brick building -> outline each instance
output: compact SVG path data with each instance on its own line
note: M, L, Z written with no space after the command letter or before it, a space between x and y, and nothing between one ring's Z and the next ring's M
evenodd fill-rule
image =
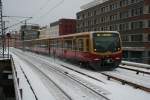
M57 21L50 24L50 33L52 37L58 36L61 35L71 34L76 32L76 20L74 19L61 19Z
M124 57L128 60L135 61L139 62L150 63L150 0L96 0L94 1L82 6L82 10L81 11L77 13L77 32L92 31L103 31L107 30L118 31L122 34L121 35L123 43Z

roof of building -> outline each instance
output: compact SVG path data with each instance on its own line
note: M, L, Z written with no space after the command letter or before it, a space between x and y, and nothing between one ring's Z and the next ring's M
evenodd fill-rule
M93 1L88 3L80 7L81 10L85 10L89 8L93 7L97 5L105 2L109 0L95 0Z

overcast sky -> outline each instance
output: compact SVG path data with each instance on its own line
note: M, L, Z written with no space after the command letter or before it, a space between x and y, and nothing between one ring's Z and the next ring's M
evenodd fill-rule
M14 16L25 16L34 17L28 22L43 25L48 25L48 24L57 20L61 18L76 18L76 13L80 11L80 6L88 3L94 0L2 0L3 4L3 15ZM3 19L6 20L11 21L6 25L8 26L13 23L15 23L24 19L14 18L7 18Z

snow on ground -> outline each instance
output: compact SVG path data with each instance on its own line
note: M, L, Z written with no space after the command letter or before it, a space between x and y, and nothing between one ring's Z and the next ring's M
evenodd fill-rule
M148 64L144 64L132 62L126 61L122 61L122 64L126 64L127 65L139 67L148 68L150 69L150 65Z
M40 62L42 60L38 59L37 61L36 57L34 60L29 57L28 58L27 56L23 58L28 59L30 59L31 62L36 64L36 66L42 70L46 74L54 81L55 81L56 84L60 84L59 85L73 100L104 100L103 97L100 96L96 94L90 90L86 88L80 84L69 78L59 72L59 73L55 71L48 69L49 67L50 66L46 67L46 65L44 63ZM24 56L26 55L22 55ZM51 89L53 89L52 87Z
M115 82L106 80L106 79L107 78L102 75L96 72L92 72L92 71L81 68L78 67L70 64L67 64L58 60L54 60L49 58L46 60L45 61L58 66L56 63L63 64L67 66L69 66L77 70L87 73L92 76L95 77L99 77L98 79L102 80L104 82L98 82L92 79L90 79L83 75L81 75L69 70L67 72L71 74L73 74L90 82L93 84L97 85L98 86L103 89L104 93L108 93L109 94L108 97L113 100L127 100L127 99L129 97L131 98L129 99L128 100L147 100L147 98L150 98L150 94L141 90L133 88L133 87L126 85L122 85ZM62 67L62 66L59 65L59 67L63 68ZM64 69L66 70L65 67Z
M17 73L17 78L19 78L19 87L18 88L23 90L22 100L36 100L34 95L30 88L29 83L28 85L27 81L20 68L20 64L18 58L17 57L13 55L14 62Z
M38 98L38 100L55 100L55 99L49 92L38 77L31 69L31 68L16 56L17 55L12 54L16 68L20 70L18 71L17 69L19 79L20 79L20 88L24 89L23 90L23 99L21 100L35 100L35 98L26 80L19 67L21 66L28 78L30 83L31 83L31 87L32 86L35 93Z
M80 77L80 78L85 80L86 81L90 82L90 83L99 87L100 89L101 87L102 92L106 93L107 96L112 100L148 100L149 97L150 99L150 93L145 92L141 90L133 88L133 87L126 85L122 85L117 82L112 81L108 81L105 76L102 75L97 72L96 72L82 68L69 64L68 64L57 59L53 60L55 59L39 55L33 53L25 52L25 54L27 54L34 57L38 58L38 59L43 61L43 63L47 63L51 64L60 68L62 68L68 72L68 73L77 76L75 77ZM95 80L89 78L83 75L77 73L73 71L67 70L67 69L62 67L62 66L59 65L62 64L70 67L88 74L99 79L103 81L104 82L99 82ZM22 51L18 50L15 49L16 52L21 52L23 53ZM35 80L37 81L35 83L40 82L38 81L40 80ZM35 85L37 85L33 83L35 82L31 83ZM46 89L44 90L43 88L43 91L46 91ZM29 70L31 70L29 68L27 71ZM28 73L28 74L30 73L31 75L30 71ZM34 87L38 88L37 86ZM19 59L16 60L19 61ZM29 76L31 77L30 74ZM39 95L38 92L37 94ZM55 99L50 99L53 100ZM68 92L70 92L69 90ZM41 96L43 96L42 94ZM45 98L44 100L46 100Z

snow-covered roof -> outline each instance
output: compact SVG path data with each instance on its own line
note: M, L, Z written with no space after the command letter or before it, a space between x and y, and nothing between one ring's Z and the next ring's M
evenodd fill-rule
M82 10L83 10L93 7L97 5L105 2L109 0L95 0L91 2L89 2L89 3L84 5L80 7L81 9Z

